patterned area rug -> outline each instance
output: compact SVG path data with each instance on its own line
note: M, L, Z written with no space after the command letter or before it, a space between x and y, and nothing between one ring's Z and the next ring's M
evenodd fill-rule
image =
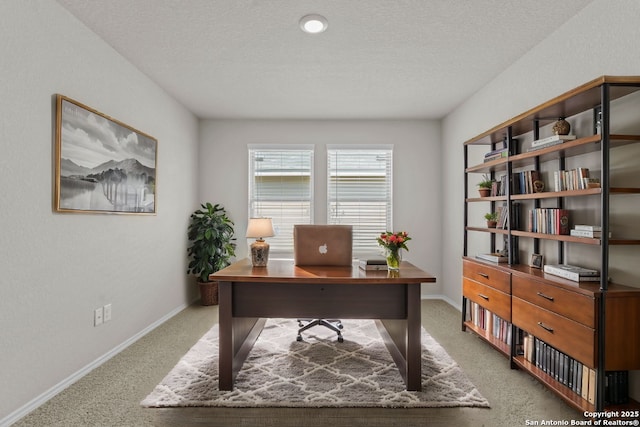
M422 328L422 392L405 391L405 385L372 320L343 320L344 343L338 343L334 333L323 327L313 328L305 333L303 342L296 342L298 325L295 319L269 319L237 377L234 391L218 391L218 329L217 324L195 344L163 380L140 404L145 407L182 407L191 406L214 407L371 407L398 408L421 407L489 407L488 402L468 379L459 366L426 331Z

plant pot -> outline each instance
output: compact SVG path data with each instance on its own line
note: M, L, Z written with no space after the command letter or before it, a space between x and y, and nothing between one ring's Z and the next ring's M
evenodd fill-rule
M497 221L487 221L487 227L490 228L496 228L497 224Z
M218 305L218 282L202 282L198 281L200 291L201 299L201 303L203 306Z
M491 189L489 188L479 188L478 190L481 197L486 197L490 196L491 192Z

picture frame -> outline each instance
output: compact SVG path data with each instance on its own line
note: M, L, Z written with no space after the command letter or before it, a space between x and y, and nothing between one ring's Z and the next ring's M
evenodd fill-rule
M157 156L157 139L68 97L56 94L55 146L55 175L54 212L153 215L157 214L157 188L156 184Z
M539 254L532 254L531 259L530 266L534 268L542 269L543 265L543 255Z

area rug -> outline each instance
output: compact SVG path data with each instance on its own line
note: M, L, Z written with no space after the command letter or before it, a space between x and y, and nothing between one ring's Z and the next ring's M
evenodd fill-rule
M233 391L219 391L218 386L218 329L217 325L204 335L141 403L145 407L368 407L395 408L438 407L489 407L488 401L482 396L457 364L426 331L422 329L422 392L406 391L404 383L372 320L344 320L343 343L336 342L336 334L321 326L307 331L302 342L296 341L298 325L295 319L269 319L237 377Z

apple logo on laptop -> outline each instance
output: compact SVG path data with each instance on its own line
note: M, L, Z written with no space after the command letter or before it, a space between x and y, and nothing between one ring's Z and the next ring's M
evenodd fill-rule
M327 245L325 242L323 245L319 246L318 251L319 249L319 253L323 255L327 253L328 251Z

